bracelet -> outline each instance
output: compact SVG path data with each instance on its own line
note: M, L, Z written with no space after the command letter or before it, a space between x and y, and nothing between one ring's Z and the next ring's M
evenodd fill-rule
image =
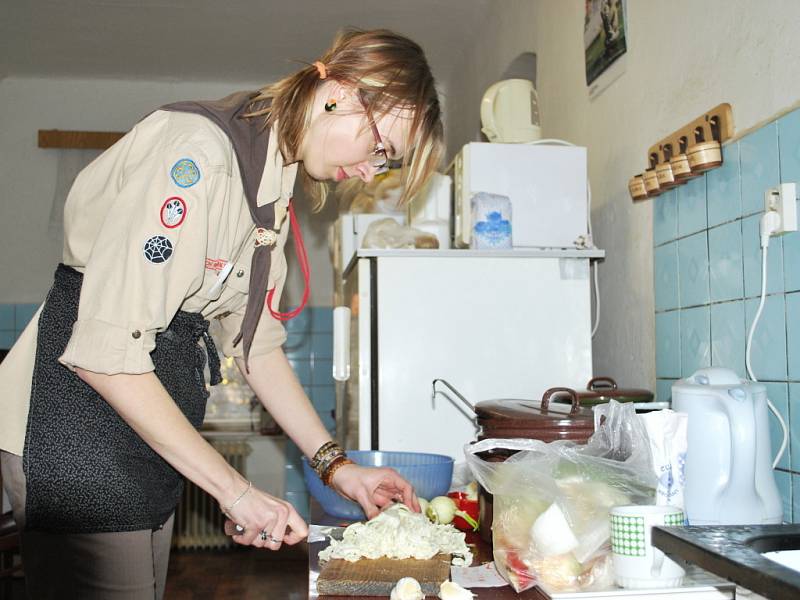
M319 448L311 459L310 458L309 464L312 468L316 469L324 457L333 451L340 448L336 442L332 441L328 441Z
M231 519L230 512L242 499L252 488L252 482L248 480L248 485L244 492L243 492L227 507L223 507L221 504L220 507L223 513Z
M330 487L335 472L342 467L351 464L355 464L354 462L345 456L338 457L331 463L323 474L322 479L324 485Z
M347 456L344 449L334 442L331 441L324 444L315 454L313 458L309 461L309 465L321 479L323 475L328 468L336 459Z

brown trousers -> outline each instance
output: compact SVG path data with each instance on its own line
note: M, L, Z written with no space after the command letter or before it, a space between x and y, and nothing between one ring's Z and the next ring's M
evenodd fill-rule
M66 599L89 600L159 600L163 598L168 565L174 514L161 529L124 532L81 534L59 534L24 530L25 480L21 457L0 450L3 485L10 499L16 522L22 531L22 552L28 597L34 600Z

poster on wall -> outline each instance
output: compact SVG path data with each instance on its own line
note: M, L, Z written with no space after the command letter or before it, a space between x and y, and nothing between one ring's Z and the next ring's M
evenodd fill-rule
M586 73L586 79L590 98L594 98L604 89L624 72L626 55L628 44L627 35L626 0L585 0L584 40Z

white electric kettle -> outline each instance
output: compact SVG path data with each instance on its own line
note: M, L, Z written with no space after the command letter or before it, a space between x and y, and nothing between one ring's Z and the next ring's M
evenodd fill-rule
M740 380L732 370L718 367L699 369L690 377L677 381L672 387L672 409L688 414L688 450L686 460L684 501L689 525L735 525L781 523L783 513L782 502L773 476L766 389L763 384Z
M485 93L481 102L481 113L482 131L490 142L521 143L536 141L541 138L541 133L537 94L532 81L525 79L506 79L498 82L489 87Z

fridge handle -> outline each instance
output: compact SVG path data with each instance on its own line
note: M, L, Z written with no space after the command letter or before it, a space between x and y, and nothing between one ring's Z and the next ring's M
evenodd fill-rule
M333 308L333 378L337 381L348 381L350 374L350 327L351 311L349 307L343 306Z

